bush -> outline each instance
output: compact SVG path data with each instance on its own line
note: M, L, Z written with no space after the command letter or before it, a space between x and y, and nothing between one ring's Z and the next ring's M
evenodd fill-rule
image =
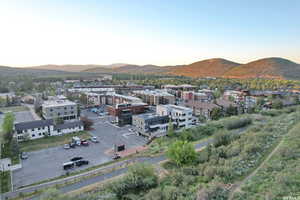
M235 119L228 120L225 125L225 126L228 130L240 128L244 127L252 123L252 119L250 118L243 118L239 119L237 118L233 118Z
M192 144L187 142L188 141L181 141L179 140L170 145L168 149L167 154L168 158L174 162L179 166L188 165L195 163L196 159L197 159L197 155L193 145Z
M266 116L270 116L273 117L278 116L282 114L282 111L281 110L277 110L271 109L272 110L261 111L261 114Z
M225 146L229 144L230 144L231 141L231 137L229 133L227 132L221 132L217 134L216 134L214 138L214 146L217 147L224 145Z
M130 167L128 173L124 178L117 182L112 183L109 187L112 192L115 193L118 198L122 198L121 197L130 193L139 193L139 192L147 190L157 186L158 182L158 178L155 174L154 169L151 165L143 163L141 163Z

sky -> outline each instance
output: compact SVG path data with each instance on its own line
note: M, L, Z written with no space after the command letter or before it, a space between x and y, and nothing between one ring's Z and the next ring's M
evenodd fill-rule
M224 58L237 62L244 63L266 57L284 57L300 64L300 0L156 0L37 0L0 0L0 65L19 67L49 64L108 64L117 63L169 65L189 64L200 60L212 58Z

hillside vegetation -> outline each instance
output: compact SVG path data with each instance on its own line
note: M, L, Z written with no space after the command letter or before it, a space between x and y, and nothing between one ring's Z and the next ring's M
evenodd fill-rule
M194 77L219 77L223 76L224 73L235 67L241 65L224 59L218 58L215 59L211 59L197 62L193 63L192 64L177 68L170 72L172 74L176 75L180 75Z
M220 58L217 58L204 60L187 65L166 66L148 65L134 65L119 63L120 64L104 65L48 65L26 68L29 70L58 70L70 72L83 72L100 73L121 74L119 73L128 74L167 74L171 75L193 77L193 78L208 77L238 78L242 79L255 78L280 79L299 79L300 75L300 65L294 62L281 58L272 57L270 58L265 58L244 64L241 64Z

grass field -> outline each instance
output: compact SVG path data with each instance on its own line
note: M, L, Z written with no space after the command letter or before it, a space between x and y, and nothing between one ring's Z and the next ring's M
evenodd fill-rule
M53 147L65 144L70 142L73 136L78 136L82 139L87 139L91 137L90 133L83 131L82 132L67 134L59 136L52 136L39 139L32 140L21 142L19 143L21 152L27 152L34 151L51 147Z
M26 107L24 106L14 106L10 107L0 107L0 112L15 112L26 111L30 110Z

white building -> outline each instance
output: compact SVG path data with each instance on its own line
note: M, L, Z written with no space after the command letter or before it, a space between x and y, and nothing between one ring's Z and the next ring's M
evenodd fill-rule
M45 136L52 136L65 134L77 132L82 131L84 130L83 123L80 121L69 122L61 124L55 125L54 121L51 119L47 119L49 120L40 120L25 122L23 122L15 124L15 138L16 136L18 141L21 141L25 139L36 139L41 138Z
M178 128L188 128L192 126L193 122L192 116L193 110L189 108L185 107L168 104L169 105L158 105L156 108L156 113L160 116L164 116L168 115L171 120L173 121L174 125Z
M45 101L42 105L42 114L45 120L46 119L53 119L60 118L64 120L73 120L78 118L78 113L77 104L71 101L64 99L55 99L57 100L53 100Z

